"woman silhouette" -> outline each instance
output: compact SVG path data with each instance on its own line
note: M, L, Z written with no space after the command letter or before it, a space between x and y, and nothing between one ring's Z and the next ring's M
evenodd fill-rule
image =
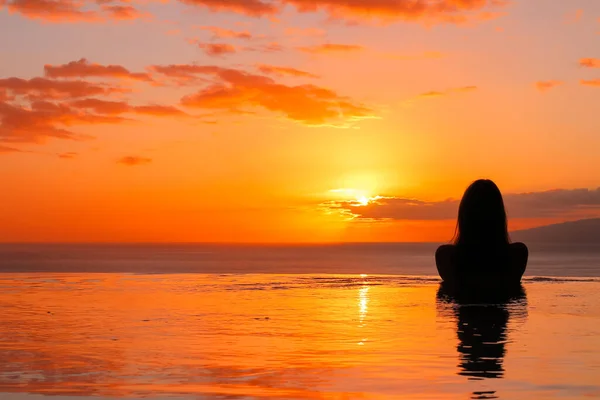
M465 192L459 206L458 219L453 244L440 246L436 252L436 262L439 274L447 288L472 294L489 292L494 289L503 290L517 287L526 268L528 253L526 245L522 243L511 243L508 232L506 211L501 193L495 183L490 180L477 180L470 185Z

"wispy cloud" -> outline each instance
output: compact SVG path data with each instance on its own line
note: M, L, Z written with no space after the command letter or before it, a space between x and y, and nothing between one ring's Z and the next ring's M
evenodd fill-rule
M87 59L83 58L79 60L60 65L50 65L48 64L44 66L45 75L50 78L98 77L119 78L123 78L149 82L153 79L145 72L133 73L124 67L119 65L103 65L89 62Z
M238 31L219 27L215 26L201 26L200 29L208 31L212 33L212 38L215 39L231 38L238 39L242 39L249 40L255 38L250 32L246 30L242 31Z
M548 91L559 86L563 84L565 82L558 80L549 80L547 81L539 81L535 83L535 86L539 91L544 92Z
M222 43L198 43L198 47L204 51L206 55L213 56L222 56L235 53L239 50L234 45Z
M11 153L18 153L25 152L21 150L16 148L2 145L0 145L0 154Z
M600 79L594 79L592 80L581 80L580 83L585 86L598 87L600 87Z
M600 68L600 59L594 58L581 58L579 62L580 66L588 68Z
M117 160L117 163L120 164L127 166L136 166L148 164L152 162L152 159L144 157L138 156L125 156Z
M153 66L154 70L172 78L182 78L185 82L198 75L207 75L212 77L212 82L197 92L182 98L181 102L183 106L201 109L226 111L232 113L246 113L256 108L261 108L274 112L283 114L289 119L310 125L341 124L359 119L371 117L374 112L369 107L342 96L329 89L313 85L305 85L291 86L276 81L270 77L254 74L241 70L212 66L185 65Z
M77 158L78 154L79 153L73 152L67 152L63 153L59 153L57 156L61 159L65 159L68 160Z
M359 52L364 50L363 46L351 44L344 44L326 43L324 44L310 46L298 47L297 49L302 52L312 54L335 54L346 53Z
M442 90L437 90L425 92L418 95L415 99L421 99L436 98L446 96L457 93L462 93L475 91L478 89L477 86L463 86L461 87L453 88Z
M0 9L6 6L9 12L19 14L26 18L53 23L95 23L113 20L113 21L137 19L150 14L143 12L135 8L126 0L118 0L112 1L108 0L83 1L73 0L4 0L0 2Z
M279 5L275 4L270 1L254 0L180 0L181 2L189 5L196 6L217 12L230 12L242 14L255 17L266 16L271 16L277 14L280 10Z
M275 66L271 65L259 64L257 67L260 72L270 75L285 76L303 77L310 78L318 78L318 76L314 74L304 71L289 67Z

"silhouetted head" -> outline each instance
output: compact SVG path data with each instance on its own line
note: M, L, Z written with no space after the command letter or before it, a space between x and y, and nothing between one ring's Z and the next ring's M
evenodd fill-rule
M477 180L470 185L466 190L460 203L458 214L458 220L454 239L454 243L458 245L467 245L492 246L505 245L510 242L507 225L507 218L503 200L500 190L495 183L490 180Z

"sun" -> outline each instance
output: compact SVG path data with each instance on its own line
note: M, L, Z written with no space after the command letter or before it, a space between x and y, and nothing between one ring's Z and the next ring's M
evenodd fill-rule
M367 206L375 200L379 198L379 196L372 197L368 191L359 189L349 188L344 188L340 189L333 189L328 192L335 194L336 197L341 197L346 202L351 204L352 206L359 207Z
M356 200L358 204L358 205L365 206L369 204L370 200L369 198L363 195L361 196L357 196Z

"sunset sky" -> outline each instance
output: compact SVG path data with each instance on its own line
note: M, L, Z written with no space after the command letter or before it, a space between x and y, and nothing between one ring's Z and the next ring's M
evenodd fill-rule
M600 0L69 0L0 0L0 242L325 242L350 241L444 241L452 236L458 201L469 182L482 177L494 179L504 192L512 230L600 214Z

